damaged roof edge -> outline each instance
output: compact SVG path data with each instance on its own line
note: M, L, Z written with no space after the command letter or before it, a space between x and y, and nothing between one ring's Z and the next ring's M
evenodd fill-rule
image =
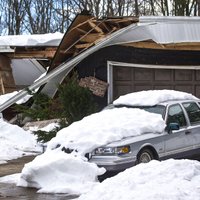
M63 79L73 68L79 62L91 54L104 47L112 45L132 42L136 42L148 40L151 40L157 43L164 44L170 43L193 42L200 42L200 20L198 21L199 18L195 17L183 17L183 21L181 19L182 17L170 17L165 20L165 17L141 17L139 23L134 23L111 34L101 40L94 45L69 60L61 64L56 68L49 72L47 75L28 87L29 90L33 90L45 84L46 84L42 90L42 91L50 96L54 95L57 89L56 87ZM0 106L0 112L7 108L28 94L25 88L15 96ZM170 23L175 21L172 19L176 19L176 21L181 20L182 23ZM143 23L141 22L148 22L149 23ZM190 20L190 23L187 21Z
M196 16L192 17L186 16L143 16L139 17L139 22L142 23L151 23L155 22L153 23L162 22L162 23L169 22L174 23L179 22L177 23L184 22L182 23L188 22L186 23L191 22L195 22L200 23L200 17Z
M113 39L118 37L118 36L123 34L128 31L134 27L137 28L137 24L132 24L127 27L119 30L108 36L98 43L70 60L62 64L57 68L51 71L44 77L40 79L25 89L24 89L17 94L6 102L0 105L0 112L1 112L15 103L19 100L24 97L28 94L28 90L33 90L45 84L46 84L44 88L43 87L43 91L48 92L48 88L49 84L51 88L53 82L49 82L49 81L54 78L53 85L57 85L62 77L65 77L68 72L79 62L91 54L109 44ZM57 83L56 77L59 77L59 79ZM47 94L50 96L53 94ZM62 72L67 72L65 73Z

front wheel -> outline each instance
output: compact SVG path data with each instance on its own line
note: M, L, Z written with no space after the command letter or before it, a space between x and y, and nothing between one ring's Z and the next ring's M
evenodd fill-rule
M147 163L154 159L154 157L152 151L148 149L145 149L141 151L138 156L137 160L138 164L141 163Z

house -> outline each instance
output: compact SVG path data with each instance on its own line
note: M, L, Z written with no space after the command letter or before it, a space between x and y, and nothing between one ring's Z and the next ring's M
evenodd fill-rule
M18 35L0 36L0 95L7 94L7 96L0 100L0 102L5 101L7 97L11 97L19 91L33 84L35 80L39 78L42 74L46 73L49 64L52 59L61 40L64 34L58 33L54 33L52 34L48 34L26 35ZM6 114L6 119L9 119L13 117L13 113L12 108L8 107L3 109Z
M149 89L172 89L184 91L192 93L200 98L200 22L199 17L140 17L139 19L134 17L120 17L101 19L96 19L90 15L78 15L74 20L62 39L53 58L49 69L47 75L30 86L30 90L43 85L41 91L52 97L57 93L57 85L62 83L65 77L74 69L78 70L79 77L83 84L85 84L94 92L94 96L100 107L103 107L121 95L130 92ZM0 105L0 111L11 105L21 98L26 95L26 91L23 91L4 104ZM101 95L104 89L105 94ZM100 93L96 90L101 89Z
M60 42L64 34L58 33L53 34L49 34L27 35L18 35L0 36L0 94L3 94L22 89L30 85L42 74L46 72L46 68L48 67L50 62L53 57Z

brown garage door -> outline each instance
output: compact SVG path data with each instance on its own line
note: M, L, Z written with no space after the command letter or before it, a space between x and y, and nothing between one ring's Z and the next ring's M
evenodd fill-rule
M171 89L188 92L193 94L200 98L200 70L175 69L157 69L141 68L127 67L113 66L113 98L115 99L121 95L129 93L135 91L147 90L152 89Z

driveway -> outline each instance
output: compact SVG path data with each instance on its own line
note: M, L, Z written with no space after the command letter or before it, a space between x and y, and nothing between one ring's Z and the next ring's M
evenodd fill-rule
M20 173L25 164L31 161L36 157L34 156L27 156L17 159L12 160L5 164L1 164L0 167L0 177L1 177L12 174L19 173Z
M77 197L78 196L70 196L66 194L40 194L36 193L37 190L32 188L28 188L18 187L14 184L0 183L0 200L26 200L52 200L64 200L73 199ZM34 156L26 156L21 158L9 161L8 163L0 165L0 177L17 173L20 173L24 165L25 164L31 161L36 157Z

